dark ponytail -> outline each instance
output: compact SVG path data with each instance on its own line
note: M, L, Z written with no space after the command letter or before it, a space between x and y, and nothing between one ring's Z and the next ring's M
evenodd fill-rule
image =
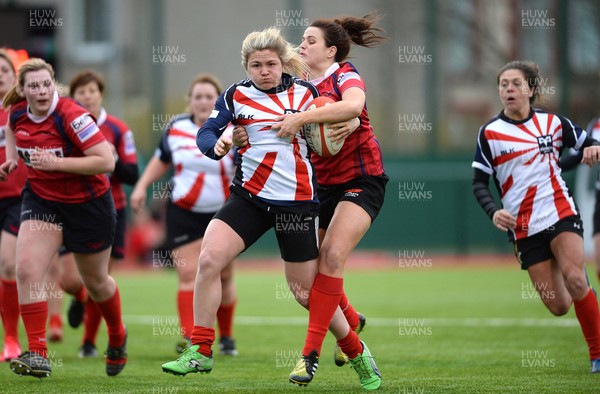
M370 13L361 18L352 16L342 16L330 19L317 19L310 25L321 29L327 47L335 46L337 50L335 58L335 62L342 62L348 57L352 43L365 47L373 47L377 46L386 38L378 34L384 30L375 25L383 18L375 13Z

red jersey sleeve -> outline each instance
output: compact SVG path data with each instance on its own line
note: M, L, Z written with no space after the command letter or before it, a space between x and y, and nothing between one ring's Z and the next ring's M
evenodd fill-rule
M116 147L119 159L122 163L131 164L137 164L137 159L135 142L133 134L131 130L127 129L122 136L120 141L119 146Z
M336 84L340 93L340 97L344 92L344 91L352 87L357 87L365 91L366 91L364 83L361 77L355 69L347 63L340 69L337 77Z
M100 131L92 116L83 108L71 101L66 101L63 105L63 114L65 121L65 131L68 137L82 152L103 141L106 140Z

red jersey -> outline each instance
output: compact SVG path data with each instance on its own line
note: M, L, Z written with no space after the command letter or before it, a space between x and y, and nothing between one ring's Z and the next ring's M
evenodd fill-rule
M3 199L19 197L24 186L27 176L27 168L20 160L16 169L10 175L5 182L0 183L0 199ZM0 107L0 163L6 162L5 133L5 129L8 118L8 113L4 109Z
M311 160L315 168L318 183L322 185L337 185L345 183L357 177L367 175L378 176L384 173L381 151L379 143L370 124L366 103L360 115L360 126L351 134L347 137L341 150L338 154L330 158L325 158L312 153ZM352 87L357 87L366 92L364 83L354 66L347 62L341 64L335 63L327 70L323 79L311 81L317 88L321 96L326 96L341 102L344 91Z
M119 119L109 114L102 108L96 122L105 139L115 147L118 155L118 159L121 163L128 164L137 164L136 148L134 140L133 134L127 125ZM121 180L116 176L113 173L110 178L110 182L114 203L117 210L124 208L127 204L126 197Z
M86 110L70 98L60 97L55 93L52 105L46 117L35 116L30 112L26 101L22 101L12 106L10 113L9 124L15 135L17 151L20 157L29 168L27 180L33 192L45 199L67 203L79 203L89 201L107 192L109 187L108 177L104 174L86 176L72 173L44 171L33 169L30 162L30 154L37 149L47 150L59 157L84 157L84 151L105 140L92 117Z

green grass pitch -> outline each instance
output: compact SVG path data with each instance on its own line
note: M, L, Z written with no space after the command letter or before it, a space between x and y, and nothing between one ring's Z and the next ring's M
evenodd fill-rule
M527 274L515 267L438 267L434 265L428 268L414 269L392 268L381 270L347 270L345 282L346 292L356 308L367 315L367 328L360 336L369 346L383 375L383 382L380 392L405 394L426 393L589 393L600 391L600 376L590 375L586 346L573 311L561 318L552 317L545 309L529 284ZM65 325L65 338L62 343L49 345L53 371L51 378L42 380L14 375L6 364L0 366L0 393L177 393L208 392L223 393L246 392L298 393L319 392L362 393L355 371L347 367L337 368L332 361L333 339L328 334L315 380L306 388L290 385L287 378L302 348L308 315L291 297L284 282L283 270L252 270L244 267L241 261L236 276L239 297L234 332L240 354L236 357L216 356L213 372L207 375L193 374L178 378L161 372L161 364L176 358L174 350L177 329L176 308L176 277L173 272L119 273L115 275L121 290L125 320L129 331L129 363L119 377L110 378L105 375L103 358L79 360L77 354L82 328L74 330ZM106 347L106 330L102 326L98 343L99 351ZM22 344L27 343L21 326ZM70 298L65 296L65 309Z

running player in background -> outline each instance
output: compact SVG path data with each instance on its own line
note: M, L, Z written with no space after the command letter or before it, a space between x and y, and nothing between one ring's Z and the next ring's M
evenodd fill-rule
M347 335L336 341L358 374L362 387L368 390L378 389L381 384L381 376L368 348L359 338L356 332L362 330L362 325L359 316L349 303L343 288L343 270L349 255L366 233L377 216L383 204L386 184L389 180L384 171L380 147L370 123L366 107L366 89L363 81L355 67L346 61L352 44L368 47L377 46L385 38L377 34L382 30L375 25L380 18L372 13L362 18L346 17L316 20L305 30L299 52L311 69L308 78L319 90L320 95L329 97L337 102L313 110L286 116L281 123L275 126L279 136L289 136L292 131L310 123L333 123L345 121L358 117L360 121L359 128L341 127L331 131L330 135L337 140L345 140L341 152L330 158L321 157L312 152L311 159L314 165L318 183L318 195L321 206L319 221L319 270L310 293L309 325L302 357L290 375L290 381L300 384L307 384L313 379L324 338L335 309L340 306L350 325ZM335 356L337 365L345 364L345 356L336 348Z
M27 170L24 162L19 162L17 168L6 182L1 185L0 191L0 311L4 332L4 339L3 350L0 356L0 361L8 361L19 356L21 349L18 335L19 305L15 268L16 264L16 253L17 235L20 221L21 195L27 176ZM0 49L0 101L4 98L8 91L14 86L16 79L16 72L11 58L6 51ZM0 102L0 164L6 161L6 152L5 127L8 117L8 113Z
M214 322L221 299L220 273L237 256L252 245L269 229L274 227L289 286L297 300L304 308L308 306L308 294L316 274L318 249L317 228L318 205L312 168L306 140L298 127L292 138L279 138L271 128L281 114L303 111L318 93L311 84L293 77L283 71L299 74L306 70L304 63L292 46L283 37L278 29L270 28L263 31L250 33L242 42L242 64L250 78L233 84L218 99L209 119L198 132L196 142L202 153L213 159L223 159L232 146L231 137L223 133L230 122L247 128L248 146L238 152L237 167L229 199L215 215L207 227L200 254L194 294L194 327L192 333L192 346L176 360L162 365L163 371L177 375L183 375L193 372L210 372L213 368L212 345L215 339ZM339 339L347 323L339 307L331 323L331 330Z
M597 163L600 158L600 144L567 118L531 107L540 96L540 82L539 67L534 63L523 61L513 61L502 67L496 77L503 111L480 128L474 161L473 190L477 200L497 228L507 233L515 248L515 255L523 270L527 270L534 286L547 309L556 316L566 315L572 303L589 349L592 373L600 373L600 315L597 299L587 280L584 264L583 227L577 208L562 177L558 162L562 149L571 147L583 151L583 162L589 165ZM491 175L501 197L502 206L498 206L488 188Z
M115 264L123 260L125 253L126 219L126 197L122 184L134 185L138 178L138 171L136 149L133 133L123 121L108 113L102 105L105 86L104 79L94 71L84 70L75 75L71 80L69 86L70 95L86 109L90 112L103 135L108 142L116 162L114 172L109 173L112 196L117 214L116 228L109 265L109 272ZM61 250L60 265L62 272L61 286L66 292L75 296L69 307L68 314L68 320L71 327L77 328L85 318L82 344L79 351L79 357L96 357L98 353L95 345L97 334L101 321L102 315L96 303L88 297L86 289L77 271L72 253Z
M28 339L29 350L9 364L15 374L46 378L52 373L47 356L45 325L48 312L44 292L30 291L42 283L52 258L62 244L74 254L78 269L92 299L96 301L107 323L109 338L106 356L106 372L110 377L121 373L126 363L126 331L121 318L121 305L118 287L108 272L110 249L114 237L116 214L106 173L114 170L114 158L110 148L89 113L71 99L57 96L53 67L41 59L29 59L19 69L17 84L5 95L4 104L10 107L9 123L6 127L6 161L0 165L0 180L5 181L16 168L19 156L28 167L27 183L22 193L21 224L17 240L17 274L20 309Z
M600 281L600 173L597 173L595 185L595 201L593 219L593 229L594 257L597 277ZM571 149L568 153L566 152L561 155L559 165L563 171L568 171L574 169L581 163L583 156L583 150L578 151ZM598 116L589 123L586 130L589 136L590 136L596 140L600 140L600 116Z
M203 155L198 149L195 142L198 130L207 121L222 90L220 82L212 75L200 74L192 81L188 93L189 112L175 117L164 132L154 156L150 161L131 195L131 205L137 213L145 206L147 189L164 175L172 166L176 169L172 180L173 186L167 206L166 218L167 236L167 247L172 250L173 264L177 270L179 283L177 295L177 306L183 340L176 347L177 352L181 353L190 345L194 320L193 316L194 284L198 267L198 258L207 226L216 212L225 202L229 195L229 187L233 176L234 164L232 155L226 155L219 163ZM222 298L217 314L220 336L219 343L221 355L238 355L232 333L234 312L237 298L235 284L233 278L233 261L226 266L221 274Z

